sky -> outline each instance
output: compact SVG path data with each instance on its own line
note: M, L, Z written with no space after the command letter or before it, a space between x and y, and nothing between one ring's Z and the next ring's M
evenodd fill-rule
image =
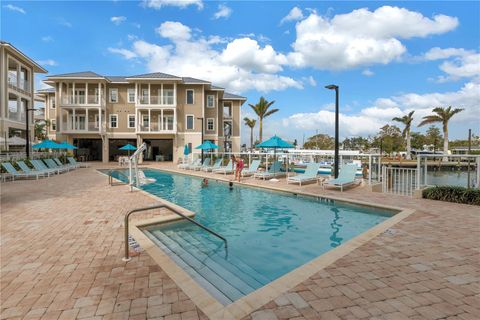
M330 83L340 87L340 134L342 138L373 135L385 124L395 124L391 120L415 109L413 131L425 132L426 128L417 126L423 116L430 114L433 107L453 106L466 109L452 119L449 129L451 139L465 139L470 127L478 136L480 129L480 1L425 1L421 2L365 1L315 1L243 1L161 0L127 1L1 1L1 39L11 43L46 68L50 75L69 72L92 71L106 75L131 75L149 72L162 72L208 80L230 92L248 97L242 108L242 116L256 118L248 104L255 104L262 95L280 110L264 120L264 136L278 135L286 139L302 141L315 133L334 134L334 92L323 88ZM249 129L243 126L242 139L245 144L249 141ZM44 87L41 75L36 82L37 88ZM254 135L258 137L258 125Z

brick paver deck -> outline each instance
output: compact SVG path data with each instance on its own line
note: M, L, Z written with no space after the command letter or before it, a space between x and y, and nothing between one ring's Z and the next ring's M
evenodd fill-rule
M1 184L1 319L202 319L207 318L146 253L137 254L129 263L122 262L123 246L123 216L127 210L154 203L155 200L139 192L129 192L126 186L109 187L106 178L92 169L83 169L37 181L19 181ZM386 232L342 258L301 284L252 313L247 319L480 319L480 211L478 207L399 197L367 192L360 187L341 194L337 191L324 191L317 185L293 186L280 182L275 186L295 190L301 190L417 209L415 213ZM265 185L270 182L254 182Z

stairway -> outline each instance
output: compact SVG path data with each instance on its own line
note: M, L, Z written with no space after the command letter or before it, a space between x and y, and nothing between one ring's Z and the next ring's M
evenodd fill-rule
M227 255L222 241L211 240L207 235L203 236L197 233L178 230L160 230L145 230L147 235L159 245L171 258L206 290L216 298L222 304L226 305L244 296L270 282L271 280L259 273L237 257Z

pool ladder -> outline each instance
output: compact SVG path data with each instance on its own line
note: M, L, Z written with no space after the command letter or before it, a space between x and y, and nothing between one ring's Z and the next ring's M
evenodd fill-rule
M216 237L220 239L224 242L224 246L227 256L228 254L228 244L226 238L225 238L216 232L207 227L203 225L191 218L179 212L177 208L165 203L161 204L147 207L139 208L131 210L125 214L124 223L124 231L125 251L125 255L122 261L130 261L131 259L129 255L129 243L128 239L129 233L129 219L130 215L134 213L146 211L154 209L165 208L169 209L172 212L203 229Z

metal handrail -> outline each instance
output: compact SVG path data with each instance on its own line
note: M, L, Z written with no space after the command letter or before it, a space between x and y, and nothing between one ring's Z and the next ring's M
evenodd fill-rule
M222 240L224 243L225 250L227 251L228 245L226 238L217 233L209 228L205 226L185 215L181 213L175 208L170 205L166 204L162 204L158 205L153 206L134 209L126 213L124 223L125 225L124 230L125 252L125 257L121 260L126 261L130 261L128 237L129 233L129 218L131 214L144 211L161 208L166 208L185 219L201 228Z
M109 181L110 186L114 186L113 181L112 172L115 171L120 175L127 179L127 181L129 181L129 177L128 177L124 174L122 172L111 169L108 173ZM116 184L114 185L120 185L129 184L127 183L120 182Z

